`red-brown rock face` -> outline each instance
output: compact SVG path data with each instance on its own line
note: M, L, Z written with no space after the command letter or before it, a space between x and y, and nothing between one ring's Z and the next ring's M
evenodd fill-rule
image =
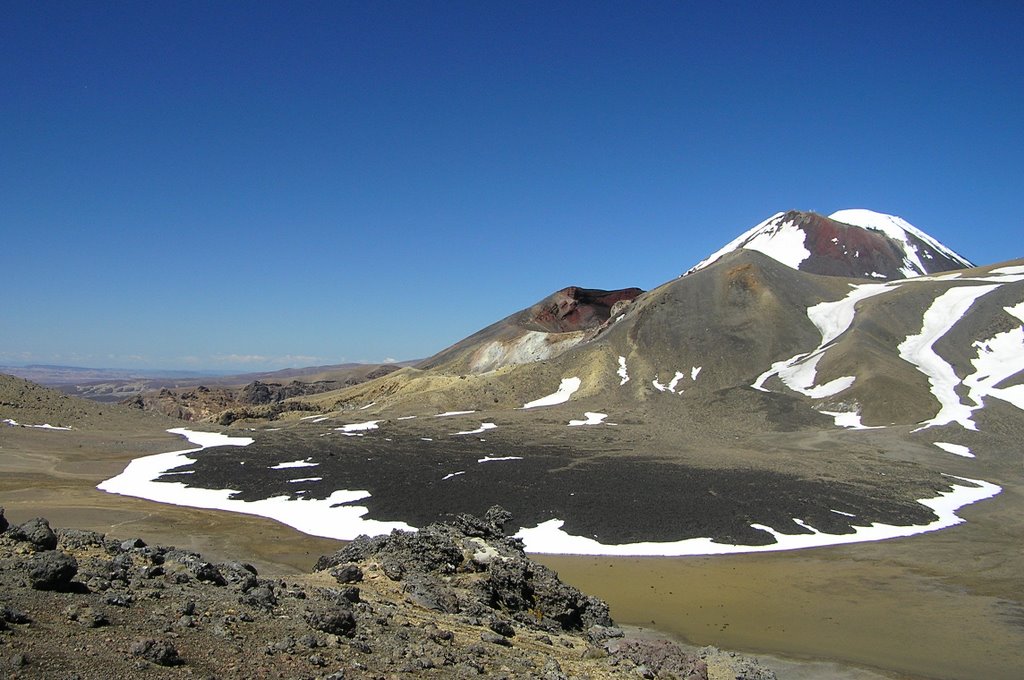
M631 301L644 292L638 288L630 288L611 291L595 289L586 289L573 286L560 290L525 311L519 323L527 328L549 332L566 332L584 330L598 327L609 319L612 307L618 302L624 300Z

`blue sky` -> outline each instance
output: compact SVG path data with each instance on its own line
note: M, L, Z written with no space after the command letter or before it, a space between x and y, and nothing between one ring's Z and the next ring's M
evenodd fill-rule
M57 363L104 367L250 369L424 357L564 286L653 288L677 275L749 227L779 210L864 207L901 216L978 264L1023 257L1024 4L1012 2L242 2L9 2L0 7L0 284L0 364Z

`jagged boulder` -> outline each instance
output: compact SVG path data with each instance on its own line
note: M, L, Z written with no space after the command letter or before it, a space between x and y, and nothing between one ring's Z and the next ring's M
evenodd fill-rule
M319 558L315 570L335 572L350 565L375 564L392 580L401 580L410 600L424 607L449 613L462 612L478 616L486 612L500 611L520 624L539 629L584 630L596 625L612 626L607 604L560 581L556 573L528 558L519 539L505 535L503 527L511 521L511 514L495 505L482 518L461 514L451 522L430 525L416 532L394 531L388 536L358 538L336 553Z
M27 521L10 530L10 535L16 540L30 543L35 550L45 551L55 549L59 540L46 519L38 517Z
M68 588L72 580L78 571L78 563L74 556L61 551L49 550L32 556L28 562L29 575L32 588L39 590L64 590Z

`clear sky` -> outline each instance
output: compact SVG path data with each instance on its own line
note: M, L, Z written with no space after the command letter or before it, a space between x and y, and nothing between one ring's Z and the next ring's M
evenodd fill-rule
M428 2L65 2L6 0L0 8L0 364L55 363L100 367L202 368L245 371L305 365L425 357L564 286L653 288L679 274L751 226L780 210L866 208L899 215L978 264L1024 257L1024 3L1004 0L963 2Z

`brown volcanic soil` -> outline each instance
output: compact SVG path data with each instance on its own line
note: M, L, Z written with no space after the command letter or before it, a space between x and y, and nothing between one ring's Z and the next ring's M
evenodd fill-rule
M1020 543L1020 491L1018 459L1008 455L1003 473L992 479L1004 485L1003 495L967 509L968 524L938 533L886 542L773 555L665 559L543 558L571 582L610 601L617 621L665 630L691 642L888 668L893 677L934 678L978 677L1011 678L1022 665L1020 555L1006 549ZM243 557L265 574L286 576L308 570L318 555L332 551L338 542L305 536L266 519L158 504L97 492L93 485L117 473L130 458L147 453L182 448L181 439L161 432L167 420L140 426L139 421L105 413L103 418L72 432L0 427L0 496L12 521L46 515L58 526L75 526L197 550L216 562ZM530 441L538 424L547 423L544 439L559 444L603 447L615 456L616 442L674 440L688 435L703 444L680 449L690 460L720 461L727 447L737 466L770 459L781 468L807 466L807 452L822 445L814 432L783 433L777 437L764 437L763 422L750 422L751 440L741 446L730 433L702 423L701 415L680 407L656 429L644 425L643 403L633 415L604 406L618 427L565 428L566 419L599 409L599 403L575 400L564 406L532 412L478 413L455 420L422 418L409 422L434 426L439 437L489 419L501 426L487 436ZM894 454L882 432L840 433L851 452L849 464L870 469ZM880 677L866 672L815 667L816 673L786 677ZM924 460L935 454L927 442L901 450L899 458ZM944 471L971 477L970 462L950 456ZM350 422L378 417L361 411L337 422Z

